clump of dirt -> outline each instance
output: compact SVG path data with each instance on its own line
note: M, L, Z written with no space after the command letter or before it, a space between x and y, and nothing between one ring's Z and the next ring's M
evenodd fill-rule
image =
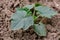
M60 28L60 8L59 10L60 6L59 7L60 3L57 2L60 2L59 0L29 0L31 1L27 0L0 0L0 40L60 40L60 30L59 32ZM51 24L47 24L46 26L47 32L47 36L45 37L41 37L36 34L33 29L34 28L29 28L29 29L25 31L21 30L12 31L10 28L10 19L11 15L15 12L15 8L18 7L22 7L22 6L34 3L36 3L37 2L41 3L52 8L58 12L58 14L51 19ZM57 7L57 5L58 5L58 6Z

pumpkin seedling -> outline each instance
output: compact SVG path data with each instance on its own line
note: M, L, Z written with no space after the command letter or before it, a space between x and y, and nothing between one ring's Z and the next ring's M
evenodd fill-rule
M58 13L51 8L37 3L38 4L27 5L21 8L16 8L16 12L11 16L11 29L14 30L18 30L22 28L23 30L27 30L29 27L33 27L34 31L40 36L46 36L47 31L45 27L46 23L45 25L42 21L46 18L50 19L51 18ZM40 20L37 22L39 23L36 23L38 19ZM39 17L40 17L41 18L39 18Z

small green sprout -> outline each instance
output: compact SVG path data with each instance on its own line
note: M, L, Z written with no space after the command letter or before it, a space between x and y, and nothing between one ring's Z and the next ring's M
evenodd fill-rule
M41 21L45 18L49 19L53 17L53 16L57 14L58 13L51 8L43 5L42 5L38 3L30 5L27 5L21 8L16 8L16 12L11 16L11 30L18 30L22 28L24 30L26 30L30 27L32 27L36 33L40 36L46 36L47 31L45 27L46 24L45 24ZM38 18L39 19L41 20L39 21L37 22L39 23L36 23ZM40 16L41 18L39 18Z

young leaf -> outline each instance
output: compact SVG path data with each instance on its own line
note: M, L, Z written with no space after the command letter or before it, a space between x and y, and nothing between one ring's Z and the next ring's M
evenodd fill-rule
M34 3L33 5L27 5L22 8L28 8L29 10L33 8L34 7Z
M35 7L41 6L43 5L39 3L35 3Z
M40 16L50 18L55 15L57 14L57 12L50 8L46 6L39 6L34 9L39 12L36 12L40 14Z
M24 9L27 13L27 15L32 15L32 12L27 8L23 8L23 11Z
M17 7L16 10L17 11L23 10L23 8Z
M40 23L40 26L39 24L35 24L33 28L34 28L34 31L38 34L36 35L42 36L46 36L46 29L44 24Z
M27 12L23 10L18 10L20 11L16 11L15 14L14 13L11 17L11 29L13 30L17 30L23 28L24 30L28 29L32 24L33 26L34 21L33 23L33 17L31 16L27 16L27 14L26 16Z

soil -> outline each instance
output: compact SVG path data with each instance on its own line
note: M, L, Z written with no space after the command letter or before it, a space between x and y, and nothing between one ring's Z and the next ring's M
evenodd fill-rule
M0 0L0 40L60 40L60 0ZM34 28L29 28L29 29L25 31L21 30L12 31L10 28L10 19L11 15L15 12L16 7L20 7L26 5L34 3L36 3L37 2L42 3L44 5L48 6L52 8L58 12L59 13L50 19L51 22L50 23L46 25L47 32L47 36L45 37L41 37L36 34L33 29Z

